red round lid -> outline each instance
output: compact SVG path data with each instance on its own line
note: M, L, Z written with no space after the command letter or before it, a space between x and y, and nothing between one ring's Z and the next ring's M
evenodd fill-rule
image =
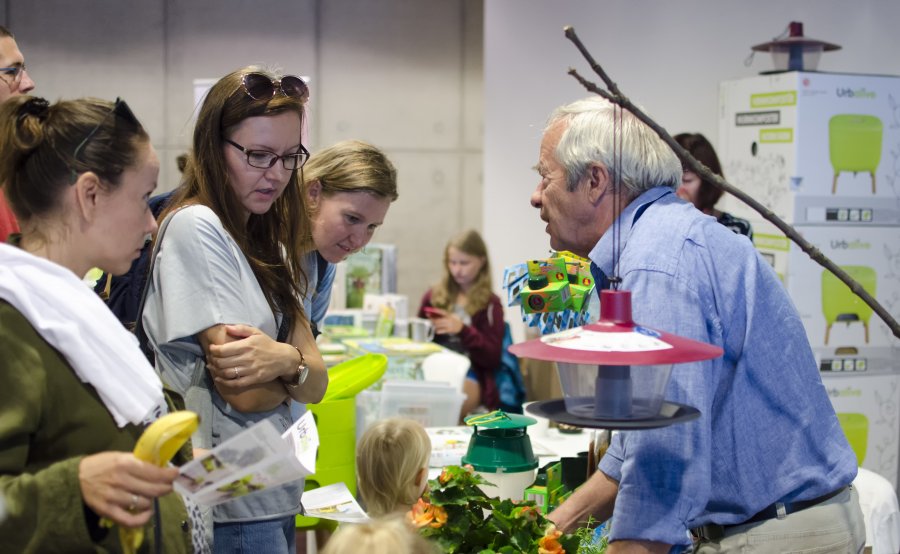
M570 363L602 365L648 365L681 363L715 359L725 352L716 346L641 326L632 322L630 291L602 290L601 295L601 312L599 322L552 334L510 346L510 352L523 358Z

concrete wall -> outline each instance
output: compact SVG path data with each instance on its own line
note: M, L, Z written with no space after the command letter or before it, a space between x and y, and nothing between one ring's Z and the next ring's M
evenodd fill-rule
M35 93L51 99L91 96L126 99L147 128L163 161L159 191L175 188L179 178L174 158L189 147L194 113L193 79L218 77L250 63L262 63L311 78L310 151L349 137L367 140L383 148L398 167L400 196L374 240L399 245L399 291L410 295L415 306L428 284L439 278L443 245L449 236L468 226L482 226L482 2L477 0L381 0L370 2L347 0L145 0L136 3L117 0L1 0L0 22L13 30L36 85Z

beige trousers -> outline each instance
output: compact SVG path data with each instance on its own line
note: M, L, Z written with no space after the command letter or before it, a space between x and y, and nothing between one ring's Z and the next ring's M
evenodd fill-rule
M695 554L850 554L860 554L863 550L866 536L864 522L856 490L851 485L843 492L830 499L815 506L790 514L783 518L732 527L725 530L725 536L717 541L702 540L694 545Z

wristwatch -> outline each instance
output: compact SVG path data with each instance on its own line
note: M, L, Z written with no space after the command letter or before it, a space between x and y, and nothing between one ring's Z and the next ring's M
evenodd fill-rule
M298 347L294 346L294 347L300 355L301 359L293 379L285 381L285 385L292 388L296 388L302 385L308 377L309 371L308 365L306 365L304 356Z

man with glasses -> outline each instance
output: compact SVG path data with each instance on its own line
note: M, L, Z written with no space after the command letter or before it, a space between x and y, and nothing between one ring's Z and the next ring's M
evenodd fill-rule
M28 75L26 69L23 56L18 47L13 35L6 27L0 26L0 81L0 104L14 96L30 92L35 87L34 83ZM19 228L14 215L8 206L0 188L0 242L5 242L9 234L18 232Z

